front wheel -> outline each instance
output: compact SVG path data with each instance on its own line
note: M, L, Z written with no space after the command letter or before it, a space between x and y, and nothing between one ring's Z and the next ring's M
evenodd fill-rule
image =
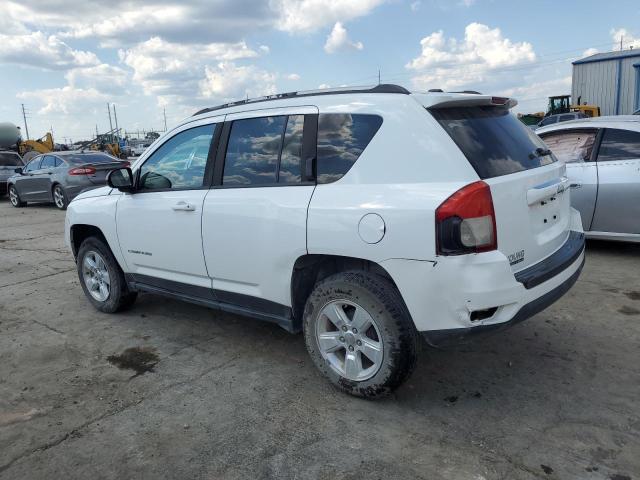
M10 185L9 190L9 198L10 202L14 207L18 208L26 206L26 202L22 201L19 195L15 186L14 185Z
M55 206L63 211L67 208L68 202L66 194L64 190L60 184L56 184L53 189L53 198Z
M107 313L113 313L127 308L133 304L137 296L137 292L129 292L123 273L109 248L102 240L95 237L88 237L80 246L77 257L77 269L80 282L86 296L97 310Z
M303 322L306 347L315 365L335 386L352 395L370 398L382 396L395 390L409 377L415 367L418 339L416 330L398 291L390 281L383 277L365 272L352 271L333 275L317 284L306 303Z

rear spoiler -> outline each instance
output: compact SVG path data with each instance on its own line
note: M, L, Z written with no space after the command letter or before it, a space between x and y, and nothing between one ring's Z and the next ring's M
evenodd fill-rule
M499 106L511 109L517 105L517 100L507 97L501 97L485 95L469 94L462 94L444 93L440 94L431 93L427 94L412 94L412 96L426 108L435 109L457 107L490 106Z

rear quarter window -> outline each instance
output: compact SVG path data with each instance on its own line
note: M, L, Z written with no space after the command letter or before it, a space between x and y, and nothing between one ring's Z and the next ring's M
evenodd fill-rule
M330 183L336 181L346 174L360 156L377 132L382 124L382 117L377 115L361 114L320 114L318 120L317 161L317 183Z
M486 179L515 173L547 165L556 161L540 138L536 135L505 108L492 106L480 106L476 107L466 107L431 109L431 113L460 149L481 179Z

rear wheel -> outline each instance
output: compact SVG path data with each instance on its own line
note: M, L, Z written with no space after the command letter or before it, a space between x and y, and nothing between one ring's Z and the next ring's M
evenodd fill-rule
M56 184L53 189L52 193L55 206L63 211L67 208L68 202L66 194L64 190L60 184Z
M137 292L129 292L123 273L109 248L102 240L95 237L88 237L80 246L77 257L77 269L81 285L86 296L97 310L107 313L112 313L127 308L133 304L137 296Z
M364 272L353 272L338 273L318 283L307 301L303 321L306 346L311 357L318 369L336 386L346 392L356 396L371 398L388 394L400 386L411 374L415 365L418 340L414 325L395 286L385 278Z
M14 185L10 185L8 191L9 189L9 198L10 202L14 207L18 208L26 206L26 202L25 202L21 200L16 188Z

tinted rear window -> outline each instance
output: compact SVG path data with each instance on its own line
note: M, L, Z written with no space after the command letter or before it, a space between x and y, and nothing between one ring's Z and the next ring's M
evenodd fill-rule
M0 152L0 166L22 166L23 164L19 156L16 154L4 152Z
M109 155L101 153L92 153L90 154L86 154L66 155L62 158L66 161L75 164L90 164L107 163L111 163L118 162L118 159Z
M476 107L446 108L429 110L461 150L481 179L485 179L514 173L535 168L553 163L556 159L551 155L542 155L547 149L543 142L536 135L505 108L480 106Z

